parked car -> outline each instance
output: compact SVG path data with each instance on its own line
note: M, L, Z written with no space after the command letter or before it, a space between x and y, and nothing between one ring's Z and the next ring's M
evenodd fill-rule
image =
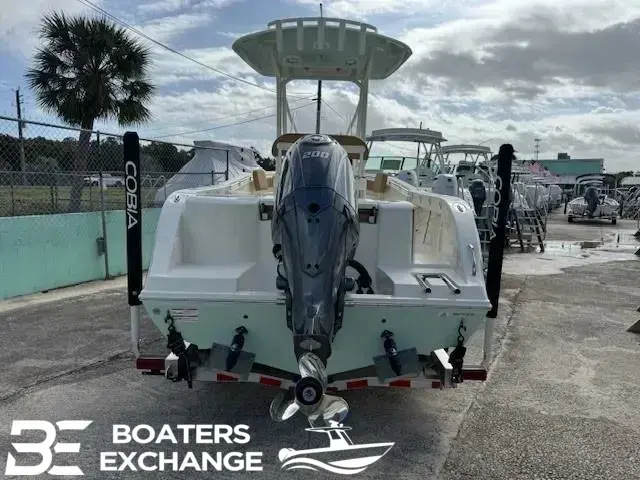
M124 186L125 182L124 177L114 176L105 172L102 177L103 188L114 187L120 187ZM99 186L100 180L100 175L92 175L88 177L84 177L84 184L88 186Z

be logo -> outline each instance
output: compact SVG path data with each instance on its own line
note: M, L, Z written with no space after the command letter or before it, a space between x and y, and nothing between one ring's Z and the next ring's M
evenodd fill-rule
M59 421L55 425L46 421L33 421L17 420L12 423L11 436L21 435L25 430L40 431L45 432L45 439L38 443L13 443L12 445L18 453L35 453L41 456L42 460L38 465L28 466L17 465L15 458L11 453L8 454L5 475L28 476L33 476L45 473L58 476L80 476L85 475L78 466L52 466L53 460L53 451L57 454L64 453L80 453L80 443L55 443L57 435L56 426L58 430L63 431L73 430L78 431L85 430L93 421L71 420Z

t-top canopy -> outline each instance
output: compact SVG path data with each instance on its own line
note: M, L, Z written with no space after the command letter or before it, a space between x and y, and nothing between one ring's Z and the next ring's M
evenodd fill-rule
M232 48L242 59L258 73L264 76L294 79L305 79L359 81L365 79L385 79L395 72L412 54L410 47L399 41L378 33L376 28L365 23L335 18L311 17L303 17L278 20L269 23L267 29L260 32L245 35L234 42Z
M409 142L415 142L427 144L438 144L446 141L441 132L426 129L404 128L390 128L388 129L381 129L372 131L371 135L366 138L367 142L384 141Z
M457 153L472 154L490 154L491 152L490 147L483 146L479 145L467 145L461 144L459 145L451 145L442 147L442 153L445 154Z

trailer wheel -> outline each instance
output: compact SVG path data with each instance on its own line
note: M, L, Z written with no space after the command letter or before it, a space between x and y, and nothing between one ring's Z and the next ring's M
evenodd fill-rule
M612 225L616 225L617 223L617 218L613 217L611 221Z
M567 220L569 224L570 223L573 223L573 218L572 216L568 216Z

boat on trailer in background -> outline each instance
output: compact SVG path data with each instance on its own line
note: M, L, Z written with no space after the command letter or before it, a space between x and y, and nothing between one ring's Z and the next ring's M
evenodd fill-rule
M619 216L620 204L611 196L606 193L609 189L605 181L605 175L601 174L584 174L577 177L574 189L574 198L568 203L567 214L567 221L571 223L578 219L582 219L593 220L598 219L610 220L613 225L615 225Z
M426 188L431 188L438 174L445 173L445 166L441 143L446 141L441 132L422 128L386 128L373 131L366 139L369 152L373 151L373 146L382 143L386 144L409 143L416 145L417 150L415 156L383 156L379 157L369 156L368 164L380 163L379 172L386 173L393 169L393 175L403 179L417 187Z
M459 145L449 145L442 147L442 153L446 167L448 173L455 175L462 188L469 191L473 190L471 186L474 181L481 181L485 188L485 201L481 204L487 207L491 205L493 199L494 173L490 165L491 149L485 146L477 145L457 144ZM463 159L453 160L452 156L461 154L465 155Z
M348 412L347 402L333 392L368 386L450 388L465 380L486 380L488 365L465 365L466 341L483 325L485 329L485 360L489 355L500 280L502 220L495 221L498 258L489 295L482 272L481 248L472 209L458 197L433 193L382 173L367 179L364 169L369 150L365 142L369 80L387 79L411 56L411 49L402 42L380 34L374 26L354 21L319 17L271 21L265 30L241 37L232 45L235 52L259 74L277 79L277 138L273 144L276 172L257 170L219 184L173 192L162 206L151 261L143 289L139 209L128 208L128 257L132 339L138 369L178 381L253 382L282 389L269 407L272 419L283 422L300 410L313 425L343 420ZM351 82L361 89L352 124L354 135L331 135L288 132L289 108L286 93L287 83L295 79ZM167 336L170 353L165 357L141 356L139 349L139 322L142 303L156 327ZM139 192L130 189L140 172L137 134L128 131L124 139L128 207L140 204ZM510 159L506 171L505 188L509 188Z
M452 196L456 196L464 200L472 207L473 203L470 194L449 170L444 157L442 143L446 141L441 132L420 128L388 128L373 131L367 138L369 153L375 143L393 142L413 143L417 145L417 153L415 157L380 157L380 171L387 174L390 167L397 166L396 170L392 175L408 183L412 186L427 189L432 192ZM369 157L369 163L376 163L377 159L372 162L375 157Z
M474 209L476 216L476 224L481 242L485 268L487 265L491 235L491 220L494 216L495 184L496 171L491 166L491 148L481 145L460 144L456 145L448 145L442 148L444 162L449 173L454 175L468 202ZM455 155L465 155L462 159L454 160Z

